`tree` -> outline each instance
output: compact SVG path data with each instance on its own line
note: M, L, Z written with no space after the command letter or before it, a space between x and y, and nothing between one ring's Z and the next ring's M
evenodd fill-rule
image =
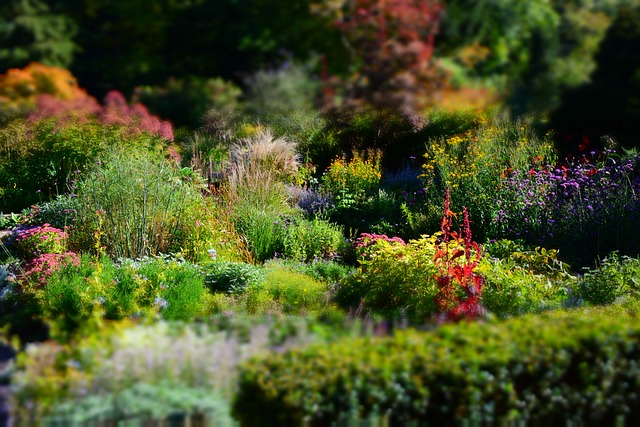
M12 68L21 68L32 62L39 62L51 66L68 67L71 63L77 47L72 40L75 31L75 27L72 21L62 14L53 13L45 2L41 0L4 0L0 8L0 72Z
M588 81L595 68L595 55L619 4L630 0L530 0L524 1L502 0L447 0L438 54L455 58L458 63L466 67L471 75L499 82L512 108L518 113L534 110L545 111L557 106L563 89L575 87Z
M564 152L568 152L579 147L583 149L591 144L596 148L602 143L601 139L604 135L625 147L640 147L640 57L637 52L640 45L640 6L626 6L621 7L614 22L609 29L597 55L597 69L592 76L590 83L564 93L562 106L552 116L552 124L558 133L557 143Z
M325 2L324 9L337 15L336 25L341 32L352 53L352 73L346 85L347 104L359 105L363 104L379 109L388 109L396 111L408 117L415 116L425 106L432 102L444 76L440 74L432 59L435 37L438 32L443 5L433 0L346 0L338 10L334 1Z

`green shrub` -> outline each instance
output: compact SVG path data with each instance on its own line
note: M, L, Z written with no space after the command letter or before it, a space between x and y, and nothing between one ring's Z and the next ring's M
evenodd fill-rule
M80 206L80 202L76 195L62 194L50 201L37 205L31 207L30 217L29 221L32 223L43 224L47 223L56 228L63 229L74 225L77 217L77 213Z
M183 260L165 256L166 257L144 258L136 261L124 260L120 265L120 271L125 270L125 276L129 273L133 273L135 282L139 284L138 289L134 290L138 305L146 306L160 313L161 317L167 320L192 320L200 313L202 306L202 300L206 291L203 274L199 267ZM119 299L113 298L114 303L118 303ZM145 293L140 291L146 288L149 290Z
M587 303L598 305L609 304L621 297L627 296L640 297L640 260L626 256L620 257L614 252L604 259L596 269L587 269L582 276L578 285L579 294Z
M202 388L195 388L168 382L157 384L151 384L139 383L123 390L79 398L58 403L52 408L48 416L43 419L44 425L63 423L68 424L102 422L136 419L140 421L157 421L167 418L171 420L183 418L198 414L215 421L217 425L226 426L233 426L229 402L214 391Z
M286 267L273 264L267 271L265 279L264 288L272 299L276 302L282 305L285 313L299 313L318 309L324 306L327 300L327 287L326 283L322 283L302 273L294 271Z
M98 260L85 254L78 264L67 263L50 275L45 285L28 291L34 294L39 302L43 316L57 325L63 337L74 333L80 328L88 326L104 317L108 319L121 319L129 317L155 318L157 316L169 320L190 320L200 314L203 308L203 300L206 290L204 286L204 276L196 265L174 258L145 258L137 260L126 259L116 263L105 257Z
M241 372L239 392L233 410L244 424L303 425L330 425L348 418L364 419L376 414L394 426L421 421L436 425L452 425L463 422L497 424L516 422L539 425L563 424L567 422L595 425L612 425L619 414L631 423L640 415L637 393L629 392L640 387L638 368L635 361L640 353L640 319L638 307L614 306L610 308L551 312L512 319L502 323L468 323L444 326L433 332L400 331L392 337L358 339L348 338L332 344L317 345L253 360L245 364Z
M263 268L249 264L240 262L222 262L215 262L207 267L205 283L208 288L213 292L221 292L238 295L243 293L250 287L260 287L264 281L265 274Z
M484 258L478 266L477 271L485 278L484 283L482 299L483 306L492 313L502 317L540 311L544 309L561 307L571 294L575 280L571 278L562 279L554 278L544 274L537 274L530 270L521 266L509 259L492 259Z
M370 310L390 318L407 317L422 324L436 312L435 297L439 291L434 277L438 272L434 262L436 235L430 237L424 236L416 240L411 240L405 245L400 242L390 242L380 238L366 249L366 255L359 258L359 267L354 274L341 282L334 298L339 305L347 309L359 307L362 303L365 310Z
M336 261L324 259L326 260L314 260L309 263L302 263L294 264L293 268L298 269L318 281L322 281L331 284L336 284L347 277L352 269Z
M302 219L296 220L286 226L285 232L283 253L285 257L306 262L316 259L326 259L336 256L344 240L342 228L325 220L317 217L311 220Z
M180 170L157 155L138 151L121 152L115 151L88 176L78 182L77 192L79 201L77 221L71 232L70 241L83 250L104 251L114 258L136 258L163 253L178 252L188 247L191 235L197 227L199 216L204 214L204 206L198 175L188 170Z
M336 158L322 176L322 189L333 194L336 201L336 205L349 205L365 199L369 195L378 187L382 174L380 162L382 153L374 151L370 151L363 155L356 152L353 154L353 158L348 161L343 158Z
M86 123L70 121L62 123L58 120L41 119L33 121L17 118L0 130L0 211L19 211L33 204L47 201L55 196L66 192L73 194L78 176L93 166L98 159L115 148L126 150L136 148L145 150L159 147L164 143L161 138L145 132L130 133L123 127L103 125L93 122Z
M236 227L239 233L245 237L249 248L256 260L262 262L284 252L285 231L283 221L286 221L286 217L273 209L265 209L247 206L236 207L237 216L236 221Z

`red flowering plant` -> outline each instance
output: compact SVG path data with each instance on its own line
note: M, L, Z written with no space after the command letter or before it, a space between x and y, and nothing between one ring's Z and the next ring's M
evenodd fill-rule
M458 321L465 318L470 320L481 316L484 311L481 305L481 299L484 281L483 277L474 271L481 257L481 251L479 245L472 240L469 217L466 207L463 208L463 227L460 233L451 230L455 215L450 208L450 193L447 189L444 205L444 216L441 222L442 237L436 244L436 252L434 256L434 263L438 269L438 273L435 277L438 287L438 292L435 298L435 302L444 320Z

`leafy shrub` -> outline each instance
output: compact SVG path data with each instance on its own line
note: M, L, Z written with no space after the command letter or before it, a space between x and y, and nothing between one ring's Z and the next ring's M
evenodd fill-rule
M127 153L115 152L90 174L78 182L77 192L79 201L78 218L70 236L72 243L85 250L104 251L112 257L134 258L162 253L178 252L189 246L190 233L195 233L199 215L204 215L204 205L197 174L185 174L158 156L147 153L131 151Z
M202 416L206 419L213 420L221 426L233 426L229 402L214 391L203 388L194 388L166 381L158 384L137 383L125 389L97 395L82 397L57 403L52 407L47 417L43 420L45 424L50 422L75 424L80 423L101 422L136 419L150 421L157 421L167 418L172 420L191 417L198 415Z
M350 268L335 261L329 260L314 260L308 264L304 264L304 272L318 281L323 281L331 284L335 284L346 278L349 274L351 270Z
M285 313L298 313L312 310L316 310L324 306L327 300L327 285L317 281L309 276L280 265L274 264L267 269L264 285L264 289L275 302L282 305Z
M75 194L61 194L52 200L38 205L31 206L30 219L31 223L43 224L47 223L56 228L63 229L74 225L77 217L77 213L80 206L79 200Z
M437 236L424 236L416 240L411 240L405 245L399 242L390 242L384 239L378 239L366 249L366 255L358 259L359 266L355 273L341 282L334 298L339 305L347 309L357 307L362 303L364 308L391 318L404 317L422 323L436 312L435 297L439 289L434 279L437 269L433 262Z
M333 194L337 205L343 204L348 205L364 199L368 195L378 186L381 178L380 152L371 151L364 156L355 152L353 158L348 161L342 158L335 159L323 175L322 180L322 188L327 191Z
M445 326L427 334L414 331L399 332L388 338L345 339L333 344L316 345L254 360L243 365L240 378L240 388L233 412L245 423L300 425L304 422L326 425L351 417L363 419L376 414L392 424L423 422L451 425L464 421L478 423L522 422L540 424L579 422L594 424L612 423L618 414L623 414L631 420L638 416L637 397L628 391L639 386L634 360L639 349L637 337L640 332L637 307L614 306L610 308L551 312L534 316L526 316L499 323L466 323Z
M578 286L579 294L587 303L598 305L609 304L622 297L629 296L637 297L640 296L640 260L624 256L620 257L614 252L604 259L596 268L586 269L579 281Z
M204 277L199 267L183 260L166 256L162 257L144 258L137 260L123 260L120 264L118 277L132 275L138 285L134 292L138 306L146 306L158 311L163 319L170 320L190 320L200 314L203 296L205 292ZM107 300L114 304L119 304L120 300L119 295L114 295L107 291ZM146 288L150 289L146 292L141 291Z
M15 239L16 247L20 255L27 259L33 259L45 254L62 254L66 248L67 233L46 223L41 226L33 227L19 230Z
M88 97L85 91L79 88L76 78L67 70L34 62L22 69L9 69L6 74L0 75L0 104L19 110L24 109L33 109L36 105L37 95L48 94L58 99L71 100Z
M118 319L129 317L153 318L157 316L170 320L190 320L201 313L205 291L204 277L197 266L181 260L169 258L145 258L137 260L126 260L116 263L105 257L99 260L86 255L81 257L79 263L67 263L47 277L46 285L28 291L38 298L43 317L57 325L62 338L67 338L80 329L94 327L101 318Z
M344 241L342 228L325 220L316 217L311 220L301 219L295 220L286 226L285 232L283 253L285 257L307 262L316 259L326 259L337 256L338 252Z
M231 294L242 294L250 287L259 287L264 281L265 276L264 270L260 267L245 263L239 262L215 262L207 267L205 283L208 288L213 292L223 292Z
M561 307L567 303L569 297L573 296L573 290L576 279L568 276L565 278L548 276L544 274L536 273L510 259L485 258L479 264L477 270L485 279L482 301L483 306L490 312L502 317L517 315L541 311L545 309Z

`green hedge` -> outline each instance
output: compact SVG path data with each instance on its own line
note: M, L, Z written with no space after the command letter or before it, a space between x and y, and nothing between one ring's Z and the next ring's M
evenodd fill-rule
M628 425L640 425L640 308L618 306L550 312L535 316L526 316L499 323L483 323L448 325L431 332L404 331L387 338L346 339L329 345L315 346L251 361L243 367L234 411L244 425L330 425L336 421L381 417L394 426L414 420L426 425L450 425L462 421L498 423L520 420L537 425L565 425L568 420L581 421L593 425L612 425L621 414Z

